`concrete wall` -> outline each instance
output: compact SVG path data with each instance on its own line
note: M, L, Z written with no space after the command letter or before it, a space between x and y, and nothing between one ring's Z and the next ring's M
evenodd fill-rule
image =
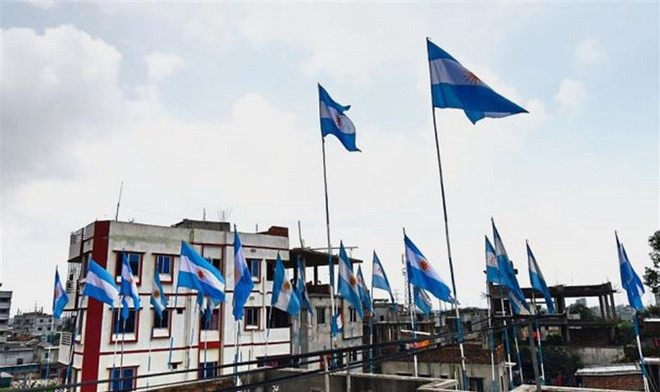
M562 346L570 354L574 354L579 356L585 366L598 365L605 365L617 362L624 358L624 352L622 347L582 347Z
M418 373L420 377L428 377L440 379L460 379L461 375L461 367L460 363L451 363L421 362L418 363ZM491 366L482 364L473 364L467 363L466 368L467 378L480 379L485 392L496 392L500 389L491 390ZM412 361L387 361L382 364L382 373L394 375L412 375L414 371L414 365ZM504 363L501 363L496 366L495 373L501 390L505 390L506 381L506 371Z

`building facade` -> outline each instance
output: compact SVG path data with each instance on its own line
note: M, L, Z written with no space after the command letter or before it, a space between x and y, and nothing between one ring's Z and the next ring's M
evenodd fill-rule
M236 357L241 362L260 359L266 355L282 355L291 353L291 328L287 317L275 309L273 316L281 322L271 324L269 340L266 347L266 323L270 310L274 264L277 254L287 262L289 257L288 229L275 226L263 233L240 233L242 245L253 278L254 288L245 306L245 315L239 326L232 316L234 277L233 234L228 223L185 220L171 227L111 221L96 221L72 234L70 245L69 269L67 287L70 297L67 311L76 318L72 346L68 346L72 336L62 336L59 357L60 362L71 367L72 381L115 380L110 382L82 386L82 392L116 390L206 378L236 371L232 365ZM130 312L127 321L117 322L118 311L95 300L80 296L89 261L93 259L120 281L122 256L126 252L139 288L141 309ZM206 316L197 308L196 293L184 288L177 289L177 273L179 269L181 241L186 241L220 270L226 280L226 300ZM162 319L158 318L149 301L153 288L152 279L157 270L169 303ZM136 376L167 372L171 373L154 379L131 379ZM122 369L117 370L121 355ZM237 370L246 370L251 366L244 366ZM120 382L119 377L128 378Z
M11 307L12 291L0 291L0 343L5 343L7 340L9 325L10 313Z
M19 313L14 317L13 324L13 333L17 335L38 336L48 336L56 331L56 327L52 315L44 313L43 311L36 311L32 312Z

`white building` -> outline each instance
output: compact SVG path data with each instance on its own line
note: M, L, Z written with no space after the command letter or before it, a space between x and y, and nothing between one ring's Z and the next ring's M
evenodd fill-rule
M58 359L64 364L72 361L72 381L81 382L165 372L169 370L192 370L185 373L176 373L154 379L126 380L128 384L104 383L82 386L82 392L117 390L166 383L204 378L235 371L232 367L217 370L216 366L233 363L236 352L237 331L232 312L232 298L234 285L233 250L234 235L228 223L185 220L171 227L112 221L96 221L71 235L68 281L66 286L71 298L67 309L73 314L79 314L72 358L67 336L62 336ZM266 319L270 311L274 260L279 252L282 259L287 261L289 257L288 228L272 227L264 233L239 233L255 286L246 304L244 318L240 326L239 361L255 360L265 356ZM114 275L119 284L122 255L123 251L127 253L133 272L137 279L142 307L138 312L132 311L125 324L115 322L117 311L95 300L74 295L84 282L88 262L91 258ZM202 256L209 259L225 275L227 299L215 309L207 327L196 305L196 294L188 289L176 289L180 258L181 241L186 241L195 247ZM272 323L268 347L269 356L291 353L291 333L288 318L276 309L273 316L280 322ZM149 301L152 290L152 277L157 267L169 303L165 317L160 321ZM113 364L119 365L118 347L123 347L123 367L112 375ZM149 357L152 366L148 370Z
M7 337L9 326L9 322L11 306L12 291L0 291L0 343L3 343L7 341Z

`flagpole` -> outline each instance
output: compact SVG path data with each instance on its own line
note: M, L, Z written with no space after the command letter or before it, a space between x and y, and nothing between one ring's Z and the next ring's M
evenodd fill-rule
M492 330L492 322L491 317L492 313L491 309L492 305L492 299L490 295L490 287L488 281L486 281L486 294L488 301L488 324L489 336L488 334L491 363L491 391L496 392L499 388L496 387L495 370L494 347L494 338Z
M524 379L521 359L518 339L518 335L516 325L516 323L512 321L512 330L514 337L514 341L516 350L517 358L520 374L520 380L521 384L520 385L524 384ZM509 302L510 312L513 316L513 312L511 302Z
M51 333L49 335L49 344L47 352L47 357L46 377L47 381L50 377L50 371L51 353L51 349L53 340L54 328L54 317L55 316L51 317L51 325L50 329Z
M408 273L408 269L405 260L405 256L403 253L401 257L403 265L407 268L403 268L406 273L406 282L408 298L408 302L409 310L411 321L411 325L413 333L414 346L413 353L414 377L418 377L418 364L416 350L416 341L417 337L414 319L413 305L410 280ZM406 237L405 228L403 228L404 239Z
M507 364L508 369L509 387L506 389L509 390L512 388L514 383L513 378L513 372L511 362L510 344L508 332L508 325L506 317L506 312L504 302L502 286L499 284L500 290L500 301L502 312L504 327L504 333L505 341L507 356L508 366Z
M240 336L240 319L236 321L236 349L234 361L234 373L236 374L238 371L238 361L240 346L239 348ZM235 375L235 385L239 385L239 379L238 375Z
M66 384L69 383L69 379L71 374L71 369L73 365L75 353L75 341L78 331L78 324L81 317L82 305L83 298L82 294L82 290L79 290L79 283L80 277L78 277L78 281L75 286L77 291L75 292L76 298L76 306L77 304L76 314L74 318L74 324L73 333L70 344L69 360L66 371L64 383Z
M539 325L538 321L540 313L536 304L535 299L535 295L533 287L532 289L532 303L534 310L535 316L535 320L534 325L537 335L537 344L539 348L539 358L541 374L541 380L544 385L545 383L545 376L543 359L541 338L540 334L541 334Z
M372 265L372 269L371 290L371 296L370 301L371 299L370 323L370 348L369 353L370 373L374 374L373 352L374 330L374 322L375 310L374 305L375 299L374 295L373 276L373 263Z
M455 301L454 306L457 323L461 323L460 314L458 303L458 296L456 286L450 243L448 217L446 204L446 200L441 160L441 156L439 144L439 140L435 110L432 97L432 87L431 90L431 104L434 132L436 152L440 184L443 214L445 230L445 235L450 272L453 292ZM466 387L466 369L464 349L463 343L462 328L460 328L459 344L461 356L461 366L463 387ZM431 65L429 61L429 75L431 75ZM427 42L430 40L427 36Z
M272 305L272 299L271 302L270 311L269 313L266 328L265 350L265 358L267 362L268 354L268 348L270 329L271 327L272 315L274 308Z
M633 319L634 321L634 326L636 337L636 341L638 349L640 360L640 366L643 379L644 387L645 392L650 392L649 384L647 376L646 369L644 366L644 362L645 362L642 350L640 336L638 316L638 312L636 311Z

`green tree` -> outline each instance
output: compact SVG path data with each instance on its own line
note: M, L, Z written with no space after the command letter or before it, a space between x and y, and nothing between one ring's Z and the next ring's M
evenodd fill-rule
M644 282L647 286L651 288L653 293L656 294L660 292L660 230L658 230L651 236L650 236L648 241L651 248L649 255L653 264L652 268L646 267L645 269L644 278Z
M595 315L591 309L584 305L577 303L572 304L567 307L567 312L571 314L576 314L580 315L580 320L585 321L596 321L602 319Z

